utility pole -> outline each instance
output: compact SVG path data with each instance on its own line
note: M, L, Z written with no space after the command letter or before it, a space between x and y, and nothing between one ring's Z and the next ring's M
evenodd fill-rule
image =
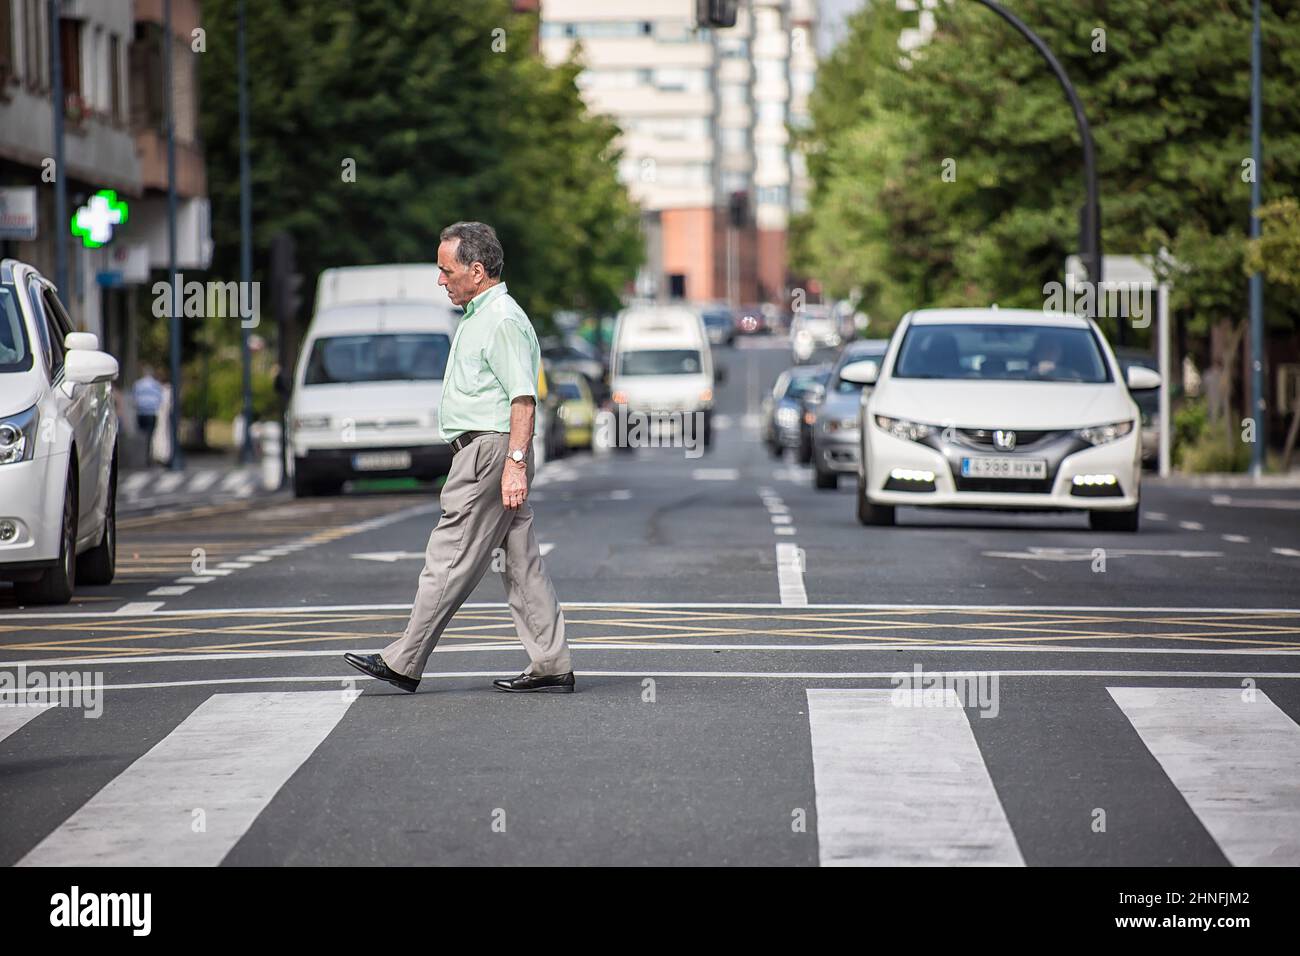
M240 224L241 236L240 259L241 286L247 296L243 301L261 301L251 295L252 269L251 180L249 156L249 115L246 38L246 0L239 0L237 53L238 61L239 148L240 158ZM241 314L241 350L244 430L239 454L240 462L247 463L253 459L251 428L253 416L251 378L250 330Z
M1251 362L1251 415L1255 423L1254 441L1251 450L1251 474L1257 478L1262 475L1267 448L1266 435L1267 418L1264 391L1264 362L1265 332L1263 316L1263 277L1257 270L1249 276L1249 295ZM1251 186L1251 208L1249 224L1249 235L1252 240L1259 240L1261 229L1258 213L1261 203L1262 158L1261 153L1261 111L1262 89L1260 0L1254 0L1253 7L1251 78L1251 148L1253 175Z
M183 470L183 459L179 438L181 391L181 294L177 264L177 211L174 104L173 99L173 61L172 0L164 0L164 93L166 104L166 123L168 186L168 246L169 278L171 290L170 335L171 400L170 428L172 451L170 469L176 471Z
M72 291L69 285L67 191L64 162L65 158L65 102L61 50L61 0L48 0L47 9L49 22L50 54L52 81L52 105L55 171L55 226L56 284L65 303L69 302Z

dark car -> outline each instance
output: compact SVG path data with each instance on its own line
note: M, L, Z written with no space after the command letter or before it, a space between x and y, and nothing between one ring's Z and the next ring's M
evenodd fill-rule
M825 382L830 366L804 365L788 369L779 376L769 396L764 399L762 410L762 440L774 457L781 457L786 448L796 449L801 463L807 463L811 457L811 407L808 403L809 398L818 395Z
M839 373L847 364L867 360L882 361L888 346L888 339L852 340L841 349L827 377L823 399L816 405L812 429L812 458L815 488L826 490L837 488L840 474L856 474L858 461L859 407L863 386L840 378Z
M722 345L729 346L734 345L736 338L736 324L732 312L724 306L709 306L701 310L701 315L709 341L713 345Z
M1150 466L1156 463L1159 453L1159 418L1160 388L1132 390L1132 396L1140 411L1140 431L1141 451L1143 464ZM1122 374L1126 376L1130 367L1137 366L1159 372L1158 362L1155 355L1132 348L1116 348L1115 353Z

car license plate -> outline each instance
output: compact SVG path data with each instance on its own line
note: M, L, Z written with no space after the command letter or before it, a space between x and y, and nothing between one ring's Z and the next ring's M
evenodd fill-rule
M1031 479L1046 479L1046 459L1027 459L1005 456L998 457L963 457L961 464L961 473L962 477L981 478Z
M351 462L355 471L379 471L405 469L411 466L411 455L409 451L397 451L395 452L384 452L364 453L353 455Z

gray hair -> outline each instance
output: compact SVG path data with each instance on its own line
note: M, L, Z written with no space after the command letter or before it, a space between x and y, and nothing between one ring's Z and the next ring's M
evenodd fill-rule
M493 228L485 223L470 221L461 221L444 228L440 235L440 243L457 238L459 243L456 253L456 260L464 265L469 266L476 262L481 262L488 277L495 279L500 277L504 260L503 248Z

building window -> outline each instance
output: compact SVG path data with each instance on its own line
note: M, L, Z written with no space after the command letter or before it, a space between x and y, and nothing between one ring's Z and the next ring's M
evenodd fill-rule
M76 97L80 99L83 94L82 78L81 21L69 19L61 19L59 23L59 34L61 65L64 96L69 99Z
M45 0L27 0L24 10L24 71L30 88L41 90L48 88L48 81L45 21Z
M136 24L135 40L129 45L128 52L130 60L130 86L129 97L131 126L140 129L148 128L161 133L165 128L165 116L162 29L158 24L141 22Z
M16 71L14 51L13 10L8 0L0 0L0 99L6 98L6 92L3 88Z

